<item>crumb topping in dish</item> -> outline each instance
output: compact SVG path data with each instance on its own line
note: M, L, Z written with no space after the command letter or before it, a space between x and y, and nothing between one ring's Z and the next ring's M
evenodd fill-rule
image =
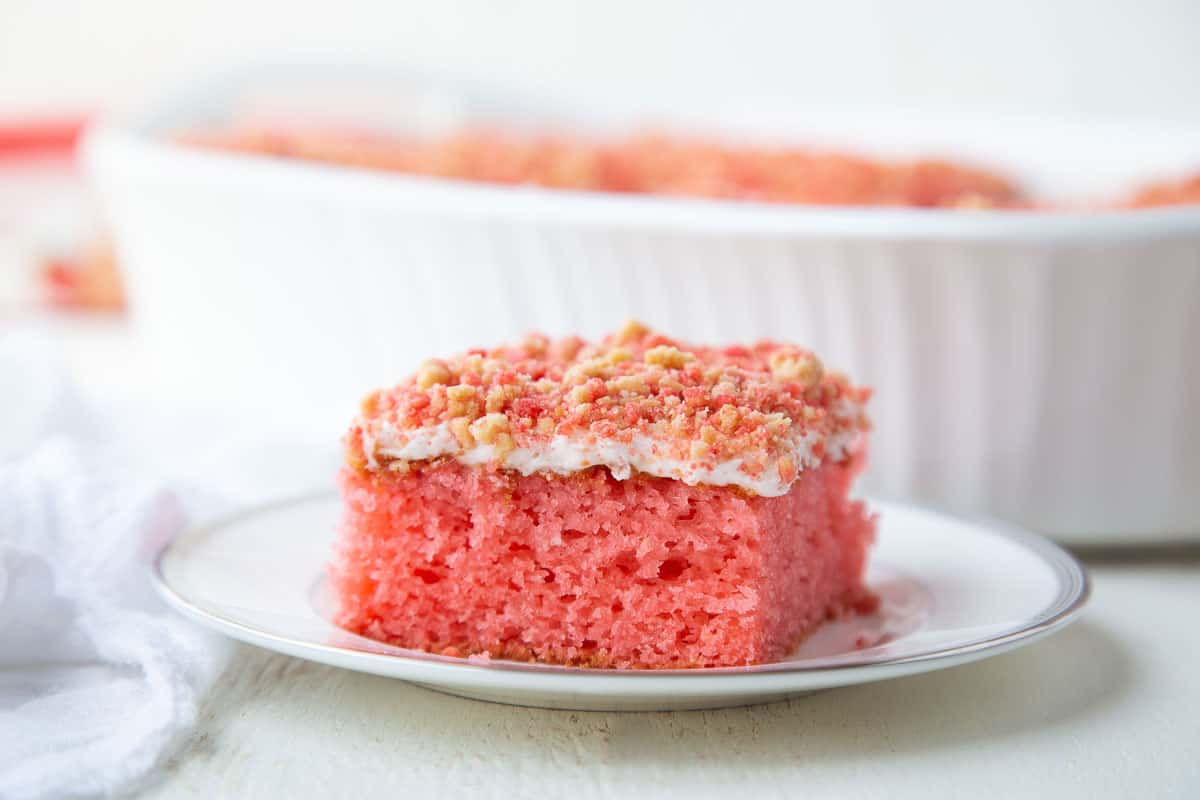
M488 129L469 129L446 135L427 137L322 128L244 127L192 132L176 138L181 145L327 163L437 178L560 189L707 198L784 204L1065 212L1118 211L1200 203L1200 172L1140 187L1119 196L1054 201L1031 194L1009 176L962 162L935 159L891 160L800 147L733 144L693 137L648 134L602 139L551 133L532 135Z
M829 459L842 460L869 425L863 409L870 390L852 386L845 377L828 371L808 349L766 341L751 346L703 347L675 341L632 321L617 332L593 344L576 337L553 340L535 333L518 343L489 350L475 349L448 359L430 359L397 386L368 395L347 437L348 461L359 470L408 470L410 463L444 457L501 468L566 474L597 465L607 466L616 478L627 478L633 470L698 483L739 486L762 495L782 495L801 471Z
M1142 187L1127 200L1126 205L1131 208L1149 208L1179 205L1200 204L1200 171L1179 179L1162 181Z
M604 139L548 134L533 136L495 130L465 130L452 135L425 138L361 132L248 128L186 135L181 142L194 146L315 161L433 177L501 184L524 184L560 189L665 195L794 204L967 208L1005 208L1022 200L1022 192L1003 176L974 166L933 159L907 161L875 159L851 154L794 147L726 144L695 138L648 134Z

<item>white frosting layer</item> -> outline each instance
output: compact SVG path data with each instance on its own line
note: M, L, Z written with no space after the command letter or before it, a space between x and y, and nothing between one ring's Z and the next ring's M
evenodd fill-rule
M535 447L516 447L499 460L501 466L527 475L538 472L568 475L593 466L605 466L616 479L625 480L636 470L650 475L675 479L691 485L737 486L761 496L776 497L786 493L793 481L781 479L777 465L778 457L791 455L798 471L821 464L813 449L820 436L812 432L794 438L785 452L767 462L766 468L755 477L742 470L742 460L737 458L706 464L671 457L649 437L637 436L629 443L606 440L590 442L577 437L556 436ZM369 465L375 467L377 457L415 462L449 455L465 465L484 465L497 459L495 446L478 443L464 451L445 423L415 430L399 431L385 423L364 443ZM826 439L826 456L835 461L843 460L859 433L851 427ZM845 408L834 409L836 414L852 418L860 412L857 404L846 404Z

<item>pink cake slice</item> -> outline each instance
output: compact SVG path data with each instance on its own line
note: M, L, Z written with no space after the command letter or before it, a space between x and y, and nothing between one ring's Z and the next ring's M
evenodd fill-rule
M345 505L332 572L340 626L373 638L431 652L619 668L671 668L746 665L781 659L825 619L874 606L862 576L874 529L873 517L849 492L863 461L866 391L831 373L807 350L772 343L722 348L686 346L633 323L595 344L533 336L516 345L427 362L400 386L368 396L346 439L347 463L339 476Z

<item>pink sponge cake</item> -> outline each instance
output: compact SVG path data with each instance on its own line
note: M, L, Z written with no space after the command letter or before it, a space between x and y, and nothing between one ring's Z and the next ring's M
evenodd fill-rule
M347 463L340 476L345 507L332 572L341 626L372 638L434 652L616 668L673 668L746 665L779 659L825 619L874 604L861 579L875 524L863 505L848 494L862 461L867 391L830 372L806 349L773 343L721 348L687 346L632 323L597 343L532 336L518 344L428 362L398 386L369 396L346 438Z

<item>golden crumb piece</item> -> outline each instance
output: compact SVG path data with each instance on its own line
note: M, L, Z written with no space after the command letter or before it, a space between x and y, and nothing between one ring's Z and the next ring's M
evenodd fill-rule
M630 361L633 357L629 350L621 347L616 347L609 351L604 360L610 365L615 365Z
M424 362L417 371L417 386L423 390L435 385L448 383L452 376L447 366L443 361L436 359L431 359Z
M581 383L592 377L609 377L612 365L604 358L597 357L586 360L570 368L564 375L564 381L569 384L576 383Z
M477 353L472 353L463 357L461 361L463 371L474 373L478 375L482 375L484 370L484 357Z
M471 427L470 420L463 416L452 419L449 423L449 429L464 450L474 447L475 441L471 431Z
M646 326L635 320L628 320L615 335L614 340L615 344L625 344L642 339L650 332Z
M722 432L726 434L731 434L736 428L740 421L740 415L736 407L730 404L726 404L721 407L716 416L716 421L717 425Z
M528 355L534 357L539 357L545 355L549 345L549 341L546 336L538 334L532 334L525 337L520 344L521 349Z
M664 377L659 382L659 387L666 390L678 392L682 392L685 388L683 384L674 378ZM678 398L674 398L673 399L678 400Z
M782 382L798 382L807 390L819 384L824 374L824 369L820 360L810 353L782 351L774 354L770 357L769 363L773 377Z
M382 391L376 390L364 397L360 405L361 413L365 416L371 416L376 414L379 409L379 405L382 395Z
M640 376L636 375L628 375L613 379L609 383L610 389L616 392L624 392L639 395L644 395L649 393L649 387L645 380Z
M768 433L773 436L781 436L787 433L791 427L791 420L782 413L776 412L765 416L765 426Z
M515 443L510 433L506 432L502 432L497 434L493 444L495 449L495 457L498 459L503 459L515 449Z
M500 413L490 413L478 419L470 425L470 433L480 442L487 444L496 444L498 436L509 433L509 423L507 417Z
M485 400L485 408L488 413L501 411L508 402L520 395L520 387L512 384L506 384L504 385L496 385L489 391Z
M485 382L492 382L500 372L504 370L505 366L504 362L495 358L485 358L482 363L482 370L481 374Z
M451 418L458 417L474 416L477 408L475 387L467 385L457 385L446 388L446 393L448 404L448 413Z
M569 395L572 402L576 404L580 404L589 403L597 399L602 393L597 391L593 385L589 383L576 386L572 389Z
M670 369L679 369L696 358L693 354L682 351L675 347L667 345L659 345L646 351L644 360L647 364L658 365Z

